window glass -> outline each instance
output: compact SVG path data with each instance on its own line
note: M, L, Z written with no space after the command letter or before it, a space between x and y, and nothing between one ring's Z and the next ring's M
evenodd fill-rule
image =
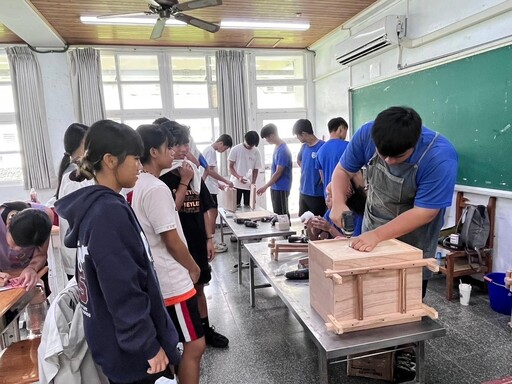
M213 82L215 82L217 81L216 76L216 58L213 56L211 56L210 59L211 77Z
M120 104L119 97L118 88L117 84L106 84L104 83L103 87L104 95L105 107L107 111L114 110L119 110L120 108Z
M132 120L125 120L124 123L134 129L137 129L140 125L151 124L152 124L155 119L134 119Z
M116 81L116 77L115 58L113 55L110 55L102 53L100 59L101 63L102 77L103 82L111 82Z
M262 125L263 123L262 127L266 125L267 124L271 123L275 124L278 130L278 135L283 139L291 138L295 139L295 137L292 132L293 126L295 123L299 118L296 118L292 119L277 119L263 120Z
M210 88L211 92L211 96L212 108L218 108L218 99L217 86L216 84L212 84Z
M208 118L204 118L200 119L176 119L179 123L190 127L190 133L194 141L199 147L201 143L206 144L211 144L214 140L213 134L212 119Z
M0 55L0 82L10 82L11 80L8 60L6 55Z
M259 109L276 109L299 108L305 108L305 87L302 85L281 85L273 86L267 85L269 86L257 86L257 104Z
M21 163L22 165L17 129L15 124L4 124L0 126L0 182L6 182L19 181L23 180L23 177Z
M182 84L176 83L173 85L174 101L174 108L209 108L208 95L208 88L207 83L201 84Z
M256 56L256 80L279 80L300 79L304 79L304 63L303 56Z
M160 89L160 84L121 84L122 93L123 107L126 109L162 109L162 101Z
M0 83L0 113L13 113L15 112L14 107L14 102L11 85L7 83Z
M121 81L159 81L159 75L158 60L156 55L119 55L119 70Z
M171 61L172 75L173 82L207 82L206 61L206 57L172 57Z

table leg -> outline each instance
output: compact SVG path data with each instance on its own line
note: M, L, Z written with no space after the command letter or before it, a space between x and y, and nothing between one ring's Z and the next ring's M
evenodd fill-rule
M326 352L321 350L318 351L319 375L319 384L329 384L328 369L328 362L326 356Z
M239 238L237 242L238 261L238 284L242 284L242 242Z
M224 243L224 221L222 215L219 214L220 220L220 231L221 243Z
M250 282L250 299L251 307L255 307L255 292L254 273L254 262L252 258L253 257L249 257L249 262Z
M425 383L426 376L424 367L425 361L425 342L423 341L419 341L416 350L416 382L419 383Z

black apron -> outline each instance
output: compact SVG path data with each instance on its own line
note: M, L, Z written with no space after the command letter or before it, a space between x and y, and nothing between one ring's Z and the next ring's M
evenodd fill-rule
M405 163L394 165L389 165L376 153L369 161L366 174L368 187L366 207L363 222L363 232L375 229L387 223L406 211L414 207L414 201L417 189L416 178L419 163L430 149L438 136L438 132L415 164ZM434 257L436 251L439 232L443 223L443 214L444 210L440 210L438 214L431 222L424 225L411 232L400 237L397 239L422 250L424 258ZM423 268L423 279L429 279L433 274L427 268Z

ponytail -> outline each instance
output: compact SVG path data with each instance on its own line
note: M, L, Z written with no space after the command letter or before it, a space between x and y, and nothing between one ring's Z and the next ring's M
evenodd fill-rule
M66 130L64 137L64 145L65 151L59 167L58 176L58 183L55 196L58 200L59 196L59 190L62 183L62 178L66 170L71 163L71 156L81 145L88 129L88 126L82 124L76 123L72 123Z

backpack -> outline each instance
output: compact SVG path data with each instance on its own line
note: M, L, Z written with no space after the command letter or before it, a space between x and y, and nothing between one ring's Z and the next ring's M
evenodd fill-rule
M445 248L449 248L461 250L465 250L468 258L468 263L472 269L479 273L483 264L481 251L486 246L490 231L490 223L489 214L486 206L482 205L468 205L464 209L458 222L454 229L459 235L459 244L456 246L449 243L449 236L443 237L441 243Z

